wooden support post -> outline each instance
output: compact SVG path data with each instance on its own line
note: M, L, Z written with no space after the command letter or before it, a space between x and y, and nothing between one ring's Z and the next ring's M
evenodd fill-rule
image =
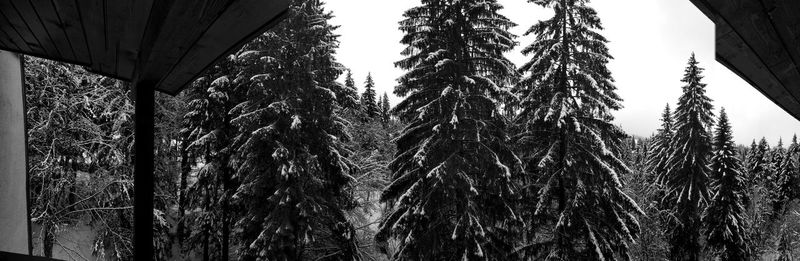
M28 192L27 161L26 157L27 149L27 141L25 129L25 111L23 66L20 55L0 50L0 149L0 190L0 252L4 252L28 255L31 251L30 246L30 230Z
M153 246L153 218L154 168L154 98L155 82L136 82L133 91L135 95L135 145L134 197L134 240L135 260L152 260L154 255Z

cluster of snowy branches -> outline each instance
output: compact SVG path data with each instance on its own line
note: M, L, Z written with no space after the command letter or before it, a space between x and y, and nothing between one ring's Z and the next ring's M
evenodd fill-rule
M642 213L635 201L624 192L621 177L631 172L621 158L623 131L612 124L612 111L622 107L607 64L611 58L605 45L606 39L597 32L603 28L595 11L585 1L553 0L531 2L554 10L554 16L535 25L527 32L537 37L523 52L533 59L518 69L503 55L518 44L508 29L516 24L497 13L503 7L496 1L430 1L407 11L401 25L406 58L395 64L407 71L394 92L406 98L394 110L409 125L396 141L398 153L391 165L394 180L383 193L383 200L390 206L377 240L400 245L391 255L398 260L580 260L629 259L628 246L637 237L639 226L636 215Z

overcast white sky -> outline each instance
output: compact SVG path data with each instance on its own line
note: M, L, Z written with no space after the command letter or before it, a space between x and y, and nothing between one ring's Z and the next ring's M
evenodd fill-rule
M716 115L720 107L725 107L732 124L734 137L737 143L749 145L752 139L759 139L764 135L773 146L781 136L787 143L800 128L800 123L726 68L714 60L714 25L688 0L595 0L590 3L598 12L605 28L602 33L610 40L609 47L614 60L609 65L614 76L625 108L615 113L616 123L622 126L628 133L647 137L659 127L660 113L668 102L673 109L681 92L681 78L689 56L694 51L701 66L706 68L707 93L714 101ZM398 23L406 9L419 4L419 0L327 0L327 7L336 16L331 23L341 26L338 32L341 43L337 58L347 67L352 69L357 84L360 89L368 72L372 73L379 94L388 93L393 105L402 98L393 95L392 91L403 71L394 67L393 63L401 59L400 51L404 48L399 42L403 34L398 30ZM550 11L531 4L524 0L498 0L506 8L501 12L519 25L510 31L520 36L531 25L550 16ZM531 37L519 37L520 46L507 56L519 66L528 59L519 53L522 47L531 42Z

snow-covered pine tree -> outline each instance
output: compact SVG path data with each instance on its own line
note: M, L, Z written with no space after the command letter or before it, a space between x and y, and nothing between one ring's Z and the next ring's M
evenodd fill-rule
M672 208L673 212L667 228L669 241L671 245L670 254L672 260L684 261L691 260L699 260L702 248L700 244L700 235L702 226L701 215L704 205L709 200L708 181L710 172L709 161L712 152L711 139L708 132L708 126L713 123L713 116L711 99L706 96L705 84L700 81L704 78L701 74L704 69L699 67L693 53L690 58L682 80L685 84L674 115L676 131L671 143L672 147L670 156L667 162L667 170L661 179L667 191L666 204Z
M407 46L403 53L406 57L395 65L409 71L399 79L395 93L406 98L393 109L398 117L409 124L396 140L398 152L390 166L393 182L383 191L382 200L390 206L376 239L386 246L392 238L399 244L393 260L506 260L510 247L506 229L508 222L515 219L512 200L511 175L516 167L514 155L507 143L506 120L498 110L498 99L515 73L513 64L502 55L514 47L514 36L507 30L515 24L497 12L503 7L494 0L462 0L458 1L422 0L422 4L406 11L399 27L405 34L401 42Z
M381 117L382 121L384 124L388 124L391 119L391 106L389 102L388 94L385 91L384 94L381 100Z
M612 112L622 107L607 64L611 58L605 45L607 41L598 31L604 29L596 12L586 1L564 0L536 0L532 3L554 9L554 16L532 26L526 33L536 35L535 41L523 50L523 54L532 56L532 60L521 67L520 71L526 74L515 89L521 101L516 122L519 130L517 148L526 166L527 175L534 177L539 192L525 193L527 206L523 205L527 237L517 251L527 260L599 260L628 259L628 244L637 237L639 226L635 213L644 213L631 198L623 192L621 177L631 171L620 158L625 133L611 123L613 117Z
M183 193L187 196L189 209L200 209L193 216L194 222L189 246L202 246L203 257L217 253L222 260L228 259L228 250L231 242L232 210L230 199L237 187L236 181L233 177L234 170L229 163L231 156L230 144L239 129L231 124L231 116L228 112L240 101L241 90L235 90L232 80L236 76L235 57L229 56L216 64L201 77L194 82L188 93L189 99L189 110L184 117L182 133L186 136L187 155L192 159L201 159L201 164L196 174L196 180Z
M292 0L286 18L272 30L256 38L237 53L236 58L241 70L233 82L246 91L246 99L230 110L235 117L231 122L240 128L240 135L234 139L235 154L230 166L236 167L236 175L241 183L233 197L241 206L244 212L236 224L241 239L240 260L315 260L324 256L327 260L359 260L353 225L346 219L345 211L354 205L351 195L344 190L352 178L353 163L346 159L348 152L343 145L349 138L344 120L334 113L338 110L335 96L338 88L346 88L335 81L345 69L334 58L338 42L333 26L328 23L332 16L319 0Z
M771 151L771 164L775 167L772 167L776 169L779 168L787 152L783 145L782 137L781 139L780 137L778 143Z
M648 170L653 173L656 177L663 177L663 174L666 170L666 162L670 154L670 143L674 134L672 115L669 104L667 104L662 114L661 123L661 127L651 141L651 145L648 158L646 163Z
M759 167L755 173L756 183L759 184L765 184L765 181L769 179L772 174L773 167L771 157L771 148L768 142L765 137L762 137L758 143L756 156L759 163Z
M95 236L91 240L96 256L101 259L115 257L122 260L129 260L133 256L130 236L134 232L130 226L133 214L130 192L135 190L130 181L132 177L133 111L133 104L129 97L130 85L91 73L80 67L24 55L24 74L26 113L30 171L30 199L31 223L39 226L38 242L43 256L51 257L58 250L60 233L76 224L103 224L94 228ZM168 231L159 223L154 225L154 245L157 255L163 258L162 237ZM156 198L154 204L160 209L170 197ZM164 178L158 175L156 189L161 190Z
M759 153L758 146L754 138L746 154L745 169L745 184L748 188L752 187L755 183L756 177L756 173L760 172L763 164L762 157Z
M774 188L771 192L773 218L777 218L783 215L786 210L785 205L792 200L800 198L800 168L798 165L798 156L800 156L800 147L796 144L796 136L792 139L792 143L786 151L779 166L778 166L776 175Z
M707 226L706 232L708 245L721 260L749 260L750 254L747 223L743 199L743 194L747 192L740 171L741 165L737 156L732 136L730 123L723 107L720 114L713 143L715 152L711 160L712 186L715 192L703 217L703 221Z
M345 88L336 88L337 101L342 109L346 109L355 110L359 108L359 100L357 88L355 85L355 81L352 77L352 72L348 69L345 80Z
M376 119L381 115L379 105L377 99L377 95L375 89L375 84L370 72L366 78L365 85L365 91L362 93L360 102L363 110L365 114L368 119Z

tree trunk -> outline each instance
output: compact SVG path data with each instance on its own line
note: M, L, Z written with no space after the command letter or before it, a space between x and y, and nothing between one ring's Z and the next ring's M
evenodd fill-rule
M179 180L178 203L178 225L177 229L178 243L181 246L185 237L185 223L184 219L185 211L185 207L187 204L186 190L187 188L187 179L189 174L191 170L191 162L189 159L188 143L189 145L188 137L188 133L183 134L180 151L181 163L181 172Z
M209 261L210 255L209 255L210 233L210 229L209 224L204 224L203 227L203 261ZM210 200L208 195L206 194L204 201L205 209L207 212L209 207L209 202Z
M226 166L222 168L223 187L222 212L221 247L221 260L226 261L229 259L229 239L230 235L229 206L229 202L230 181L229 176L230 172Z
M49 224L45 224L43 225L42 234L43 232L42 237L43 253L45 257L52 258L52 253L54 240L54 236L50 231L51 226Z

